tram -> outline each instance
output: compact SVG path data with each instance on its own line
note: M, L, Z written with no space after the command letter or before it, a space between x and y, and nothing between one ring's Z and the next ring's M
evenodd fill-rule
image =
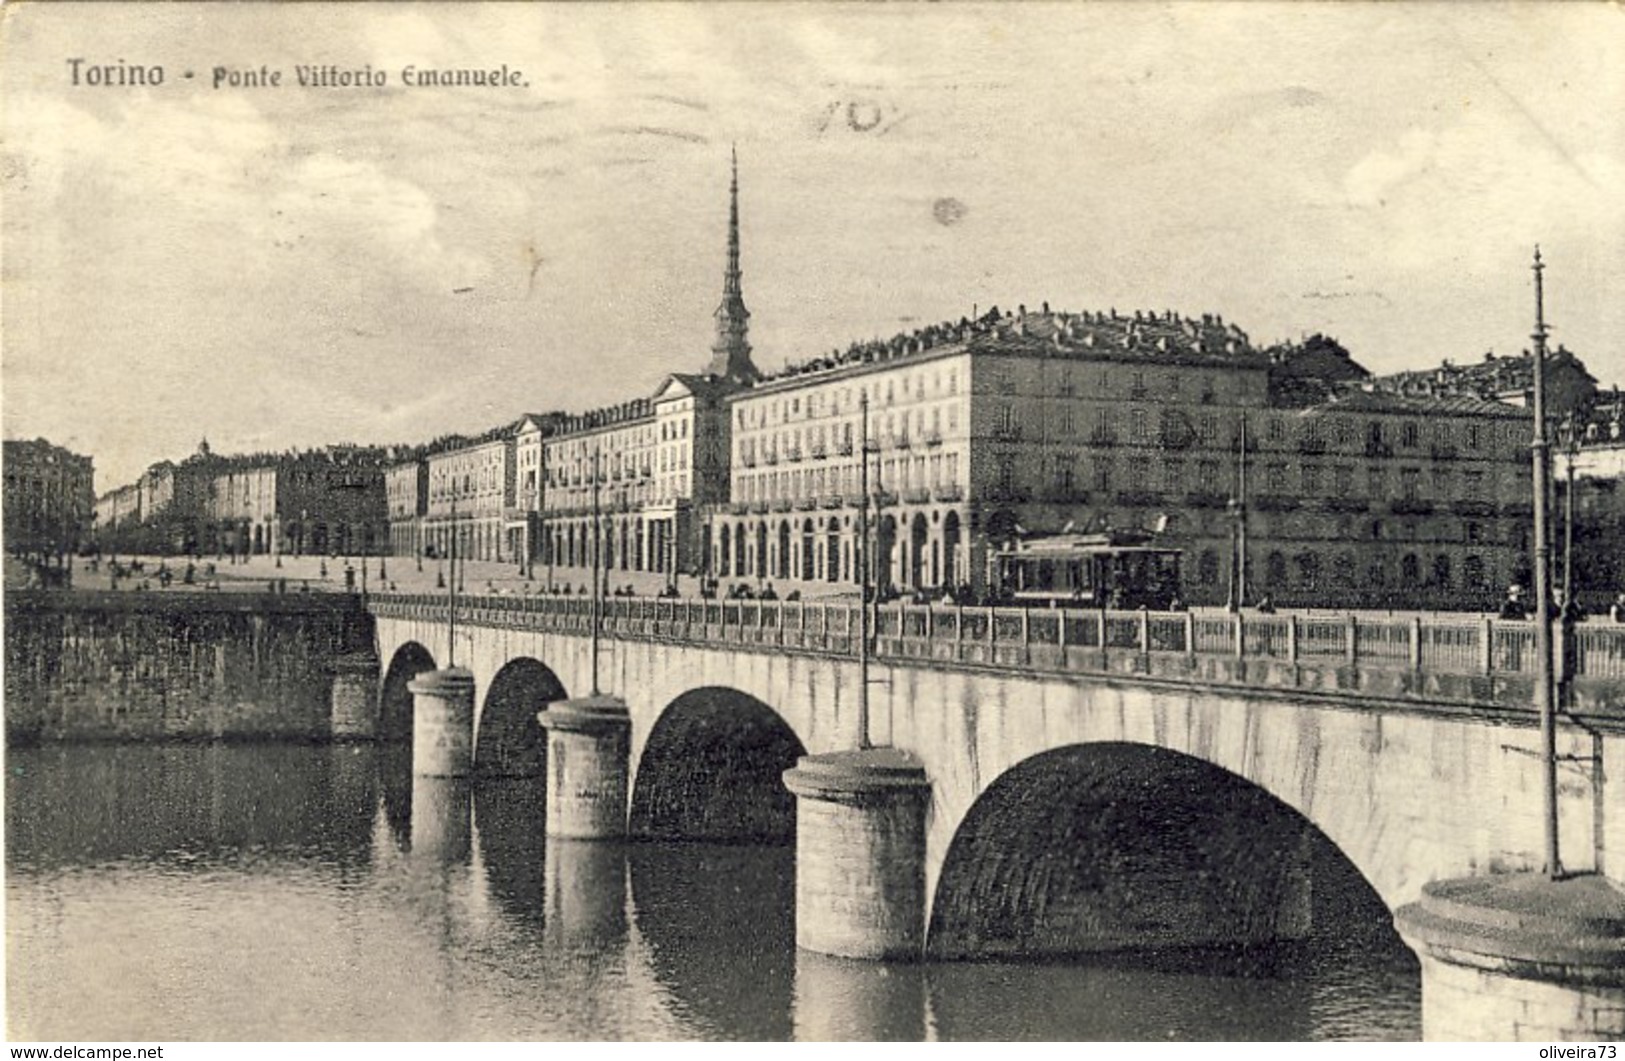
M1015 540L995 553L996 576L1004 599L1027 605L1084 606L1090 607L1168 609L1179 596L1181 551L1156 545L1150 533L1118 531L1105 533L1047 535Z

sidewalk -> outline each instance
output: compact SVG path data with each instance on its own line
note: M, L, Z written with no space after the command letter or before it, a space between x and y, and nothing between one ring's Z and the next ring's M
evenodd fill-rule
M229 559L119 556L118 563L128 571L136 561L144 568L119 579L118 590L133 590L144 581L149 591L163 593L158 574L162 566L171 574L170 592L204 590L217 582L221 592L265 591L272 580L286 580L288 592L345 592L347 567L353 572L353 591L429 594L448 592L449 565L446 561L405 557L249 557L234 563ZM583 594L592 581L590 568L537 565L527 574L521 574L517 564L486 561L458 561L459 592L474 595L533 595L553 592ZM630 587L636 596L657 597L669 582L663 574L612 569L605 578L609 594ZM779 599L796 590L805 600L857 599L856 588L843 584L770 581ZM110 557L103 556L98 572L90 572L87 559L76 560L73 575L74 589L111 590ZM684 574L676 580L680 597L698 597L700 579ZM758 591L766 583L753 579L720 579L719 594L725 597L730 587L742 580ZM184 585L183 577L189 563L194 564L194 584Z

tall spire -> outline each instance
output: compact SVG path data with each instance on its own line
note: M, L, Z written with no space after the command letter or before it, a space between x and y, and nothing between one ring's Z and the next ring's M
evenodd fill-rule
M748 341L748 321L750 315L743 302L740 264L737 149L732 152L732 165L727 253L722 300L716 312L716 337L712 349L713 356L707 370L710 374L739 382L753 381L759 374L750 359L751 348Z

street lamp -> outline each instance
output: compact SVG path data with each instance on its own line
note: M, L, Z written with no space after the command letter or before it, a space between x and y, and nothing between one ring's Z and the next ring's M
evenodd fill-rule
M1534 274L1536 321L1533 338L1533 435L1531 445L1534 503L1534 572L1536 659L1535 699L1540 719L1545 863L1545 872L1550 881L1563 878L1559 852L1556 781L1556 735L1553 681L1549 531L1548 527L1549 465L1550 461L1545 416L1544 383L1547 327L1544 321L1542 272L1544 267L1537 245L1532 268Z

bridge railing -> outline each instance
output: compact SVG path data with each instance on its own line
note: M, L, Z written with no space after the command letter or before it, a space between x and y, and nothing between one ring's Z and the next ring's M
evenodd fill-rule
M1212 657L1469 676L1526 675L1533 673L1535 640L1533 622L1461 616L1395 618L1358 615L1318 616L970 607L892 604L876 608L875 656L1056 669L1098 667L1107 655ZM861 620L856 602L740 601L619 597L603 601L602 628L607 636L707 644L745 644L855 655ZM585 634L590 630L592 603L581 596L472 596L459 599L459 623ZM1558 650L1571 656L1575 677L1625 680L1625 624L1587 623L1576 626L1567 644L1559 630ZM445 622L447 601L440 595L374 594L369 603L377 615Z

